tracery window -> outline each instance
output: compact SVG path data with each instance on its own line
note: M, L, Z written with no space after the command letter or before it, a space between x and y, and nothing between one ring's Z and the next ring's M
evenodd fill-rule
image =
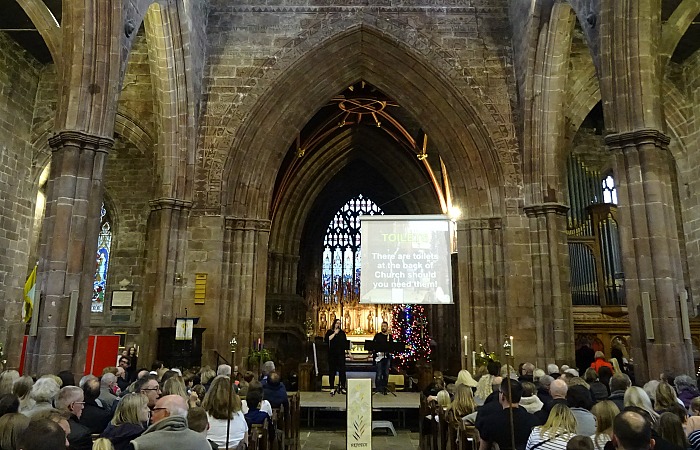
M371 200L360 194L346 203L335 215L328 227L325 235L322 270L322 291L323 303L344 303L359 300L360 290L361 257L360 248L360 215L383 215L382 210Z
M110 257L110 253L112 238L112 229L110 217L103 203L101 207L101 213L100 232L98 238L98 243L96 257L96 269L91 306L91 312L103 313L105 301L105 294Z
M602 180L603 198L604 203L609 203L616 204L618 203L616 186L615 181L611 173Z

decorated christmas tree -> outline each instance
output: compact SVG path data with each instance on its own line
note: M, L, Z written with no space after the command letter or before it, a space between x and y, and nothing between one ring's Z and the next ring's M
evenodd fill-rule
M395 305L393 308L393 318L392 333L394 341L405 342L409 347L405 352L394 355L395 365L401 370L413 365L416 361L421 360L430 361L430 339L427 327L428 323L423 305Z

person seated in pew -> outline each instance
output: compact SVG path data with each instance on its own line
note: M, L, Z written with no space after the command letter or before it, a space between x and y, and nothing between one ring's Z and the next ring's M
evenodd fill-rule
M245 418L249 425L258 424L263 424L266 419L270 421L270 416L267 412L260 409L262 401L262 393L257 390L250 390L246 396L246 402L248 406L248 411L244 414Z
M267 383L263 384L263 398L269 401L273 409L283 406L286 412L289 408L289 402L285 386L281 382L280 374L274 371L269 373Z

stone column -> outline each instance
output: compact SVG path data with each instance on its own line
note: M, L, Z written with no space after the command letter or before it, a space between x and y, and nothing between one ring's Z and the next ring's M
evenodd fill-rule
M478 344L483 343L489 351L500 353L500 346L506 329L504 269L501 220L496 218L489 219L474 219L458 221L457 228L459 283L460 336L469 336L470 350L478 350Z
M535 363L539 367L545 367L547 363L570 363L574 358L574 337L571 295L569 287L570 278L567 237L566 232L568 206L557 203L544 203L525 207L524 210L529 218L532 266L533 305L536 339Z
M609 135L604 139L608 148L616 153L617 158L618 198L619 202L618 211L626 297L632 338L632 350L638 382L655 378L664 370L672 370L676 373L693 374L693 357L691 341L683 337L683 325L681 321L681 308L687 308L686 304L680 305L679 297L684 285L678 234L672 189L672 158L668 150L669 138L660 131L652 129L641 129L635 131ZM650 312L653 339L647 339L648 331L645 325L642 299L648 295L650 302Z
M147 258L144 281L143 312L142 331L145 338L141 356L146 362L156 359L157 327L173 327L176 317L186 314L182 308L182 290L184 275L184 258L187 235L187 224L192 202L173 198L160 198L150 202L151 212L148 223L147 238Z
M259 338L263 338L265 319L265 308L270 220L260 219L226 217L225 224L222 281L224 296L221 301L218 347L225 350L232 335L237 334L239 353L236 357L245 364L245 357L253 344Z
M41 290L41 305L37 313L39 322L38 335L29 339L26 372L39 375L67 370L80 374L84 370L90 319L90 311L96 265L97 238L99 233L100 211L103 195L103 173L109 150L113 144L113 139L77 131L60 131L49 140L52 150L50 177L47 188L47 200L39 270L39 286ZM75 325L72 337L68 326L71 292L76 292L78 296Z

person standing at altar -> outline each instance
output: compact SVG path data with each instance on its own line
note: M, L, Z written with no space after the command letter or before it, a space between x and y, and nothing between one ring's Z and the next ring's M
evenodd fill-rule
M391 364L391 355L386 352L375 352L374 357L376 368L376 377L375 384L377 392L382 392L385 396L387 393L387 388L389 372ZM389 332L388 322L384 321L381 325L381 331L374 336L373 341L376 343L382 343L393 342L392 337Z
M346 378L346 371L345 356L349 346L349 342L346 334L341 327L341 319L335 319L333 323L332 328L327 331L325 335L324 342L328 343L329 349L328 353L329 375L329 384L331 388L331 395L338 393L345 394ZM339 385L335 388L335 376L338 372L339 380Z

